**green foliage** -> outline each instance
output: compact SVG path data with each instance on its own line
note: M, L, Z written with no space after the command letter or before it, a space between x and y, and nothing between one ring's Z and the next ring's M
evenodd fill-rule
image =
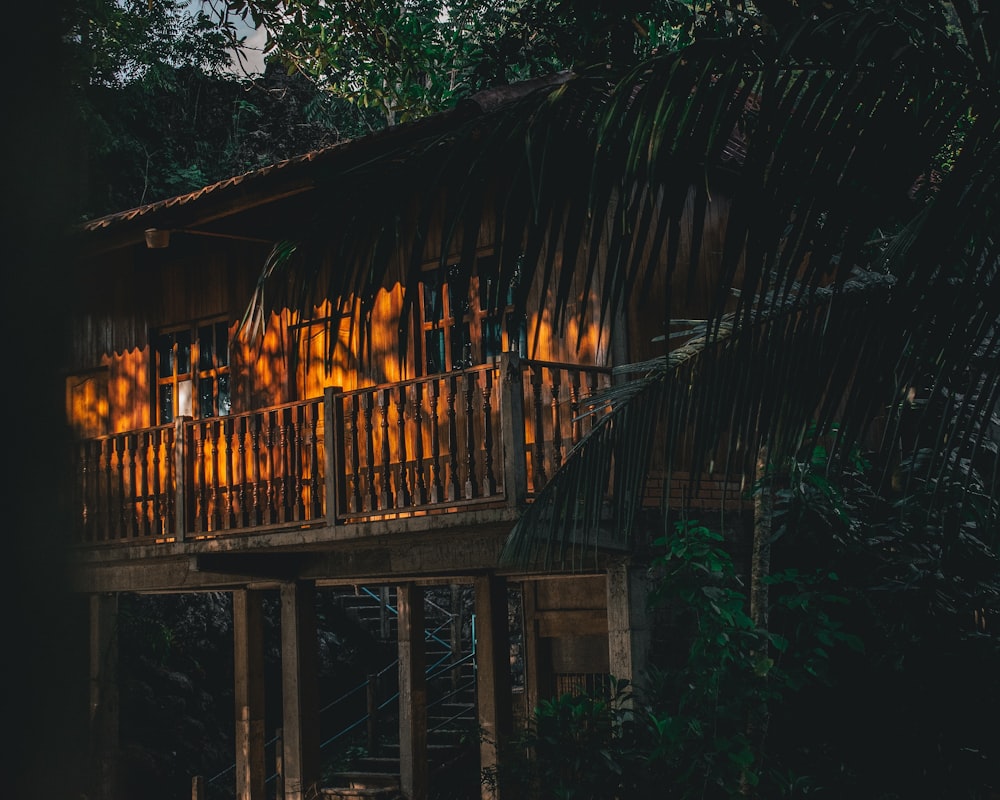
M963 492L944 505L878 491L870 478L878 471L858 452L841 473L833 472L824 447L809 448L784 474L776 491L768 629L757 628L749 616L745 592L723 536L690 519L677 522L671 534L659 540L650 605L663 613L665 648L630 699L631 686L618 686L613 697L568 695L545 702L537 709L530 728L510 743L506 768L499 778L507 788L531 798L780 798L986 798L997 781L989 765L1000 759L1000 740L993 725L1000 708L1000 633L994 627L1000 608L1000 559L977 535L978 513L954 521Z
M188 11L188 4L173 0L115 2L111 0L82 0L69 6L65 18L65 41L77 115L74 126L81 158L87 165L76 203L81 217L88 218L177 195L369 130L376 117L320 91L301 76L290 77L273 68L253 80L238 76L232 68L233 50L224 30L206 13Z
M319 87L364 108L378 109L387 123L401 122L447 108L458 98L485 87L501 85L565 69L625 69L661 48L689 42L697 20L703 20L708 13L695 14L689 4L670 0L577 3L564 0L523 0L519 2L452 0L366 1L342 4L325 0L241 0L229 3L218 13L223 27L235 41L238 35L234 20L238 17L268 31L266 51L292 71L309 76Z

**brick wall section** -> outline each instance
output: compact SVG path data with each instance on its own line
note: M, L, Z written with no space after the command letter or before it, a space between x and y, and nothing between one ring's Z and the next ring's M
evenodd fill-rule
M753 502L749 494L749 481L745 486L738 480L726 479L722 476L710 473L704 474L696 486L688 472L673 472L670 477L668 499L670 508L742 510L752 508ZM647 481L643 502L645 506L659 506L662 501L666 479L665 473L651 474Z

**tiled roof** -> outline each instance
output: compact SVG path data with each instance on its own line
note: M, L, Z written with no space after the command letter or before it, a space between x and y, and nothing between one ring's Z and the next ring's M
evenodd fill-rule
M188 204L210 195L216 194L237 186L273 175L294 165L311 162L326 153L350 143L346 141L291 158L236 176L228 178L187 193L90 220L80 225L81 229L93 231L105 229L119 222L130 221L154 214L162 210Z

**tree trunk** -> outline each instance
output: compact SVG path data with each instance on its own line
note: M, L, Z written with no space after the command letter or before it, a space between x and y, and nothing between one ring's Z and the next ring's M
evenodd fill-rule
M768 453L766 444L759 449L755 472L754 517L753 538L750 569L749 613L759 632L767 633L768 617L769 594L766 579L770 572L770 542L772 534L773 502L772 475L768 474ZM758 772L763 762L768 719L768 710L763 701L759 704L754 704L748 710L747 737L754 754L754 764ZM756 793L745 772L741 779L741 794L748 797L756 797Z

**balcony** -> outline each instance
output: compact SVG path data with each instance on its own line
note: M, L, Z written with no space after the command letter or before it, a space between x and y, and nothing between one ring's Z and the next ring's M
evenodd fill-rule
M507 353L498 364L346 392L328 387L324 397L210 419L179 418L172 424L78 441L75 446L74 542L91 552L146 544L143 554L154 557L155 547L262 535L254 547L279 547L291 532L311 531L311 542L359 537L400 527L399 519L421 520L423 530L441 524L441 515L476 511L476 520L509 520L547 481L595 417L581 415L588 398L610 384L610 368L521 360Z

